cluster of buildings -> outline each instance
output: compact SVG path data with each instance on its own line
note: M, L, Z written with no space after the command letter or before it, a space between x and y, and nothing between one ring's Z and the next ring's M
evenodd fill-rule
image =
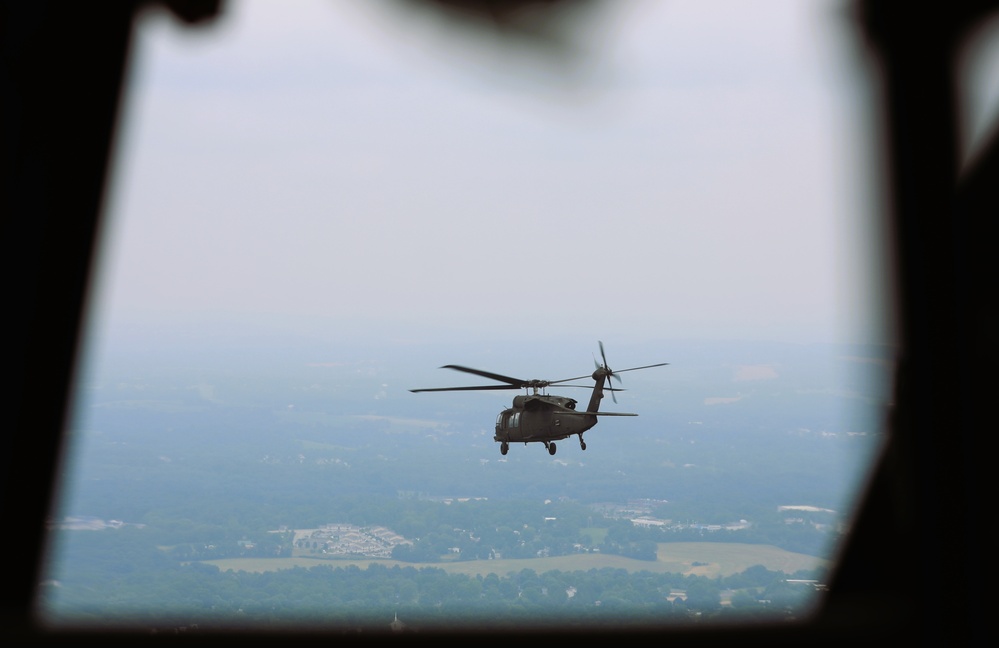
M361 527L350 524L329 524L317 529L294 530L294 545L296 549L333 557L346 557L359 556L375 558L391 558L394 547L400 544L413 544L409 540L389 529L381 526Z

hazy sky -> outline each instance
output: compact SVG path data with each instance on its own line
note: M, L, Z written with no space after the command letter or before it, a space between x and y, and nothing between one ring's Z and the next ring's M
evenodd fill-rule
M138 35L115 171L99 305L107 320L135 327L156 320L324 323L352 336L369 332L396 337L544 336L569 331L584 339L716 337L801 341L866 340L878 333L883 274L872 256L879 248L868 224L877 216L875 143L863 92L862 55L841 2L614 2L596 15L578 37L579 63L504 50L417 14L393 13L383 4L325 1L292 3L230 2L220 19L208 29L183 28L164 15L150 14Z

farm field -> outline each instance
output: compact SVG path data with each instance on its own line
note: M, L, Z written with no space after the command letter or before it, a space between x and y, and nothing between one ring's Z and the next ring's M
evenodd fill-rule
M631 572L681 573L713 577L739 573L752 566L761 565L770 570L789 574L801 569L811 569L827 565L830 561L812 556L786 551L770 545L702 542L658 543L657 561L645 561L597 553L541 558L441 562L437 563L414 563L368 558L327 560L301 557L279 558L240 558L203 561L224 571L266 572L299 567L308 568L320 565L328 565L336 567L356 566L364 568L371 564L416 568L439 568L451 573L483 576L493 573L503 576L526 569L541 573L554 570L565 571L583 571L606 568L625 569Z

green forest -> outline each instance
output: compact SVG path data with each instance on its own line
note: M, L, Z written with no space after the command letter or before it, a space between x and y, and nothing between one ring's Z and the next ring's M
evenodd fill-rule
M406 499L391 500L343 498L333 514L365 525L391 519L395 530L414 542L396 546L393 559L414 562L414 566L371 564L365 567L329 560L315 560L315 566L261 571L225 569L201 561L226 557L269 559L314 553L313 548L294 547L292 531L151 518L147 524L90 530L60 530L53 533L56 561L40 592L40 608L48 622L56 626L224 627L233 625L273 627L291 623L333 627L366 627L403 630L437 627L539 625L622 627L651 624L703 622L713 618L783 618L804 614L816 601L816 586L825 576L823 568L787 573L756 565L737 573L714 577L640 569L522 570L505 574L461 574L425 564L481 559L485 553L534 558L578 552L598 552L654 561L657 543L673 535L677 540L690 534L638 527L627 520L611 518L575 502L542 503L473 501L447 503ZM715 539L753 541L754 535L741 532L697 533L700 541Z

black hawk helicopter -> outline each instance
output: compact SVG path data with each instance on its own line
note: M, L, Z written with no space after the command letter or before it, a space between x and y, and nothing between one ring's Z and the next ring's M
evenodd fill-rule
M511 442L543 443L551 456L556 453L556 442L574 435L578 435L581 451L586 449L583 433L596 425L600 416L637 416L637 414L597 411L606 389L617 403L615 392L624 390L610 386L610 378L621 381L618 373L667 365L670 363L660 363L612 371L608 366L602 342L598 342L602 360L602 365L594 357L595 370L590 376L595 381L586 411L576 410L577 400L567 397L547 394L546 389L552 385L588 388L584 385L569 385L564 383L587 378L582 376L557 380L525 380L456 365L446 365L442 367L476 375L505 384L443 388L414 389L410 392L468 391L526 389L531 393L514 397L512 407L501 412L496 420L494 441L499 442L501 455L507 455Z

